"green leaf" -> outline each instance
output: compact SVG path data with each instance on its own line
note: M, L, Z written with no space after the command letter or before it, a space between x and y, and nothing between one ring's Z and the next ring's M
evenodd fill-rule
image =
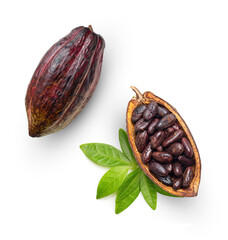
M97 192L97 199L107 196L117 191L121 184L123 183L124 179L126 176L129 169L129 167L125 166L116 166L118 167L113 167L108 171L104 174L100 181L98 185Z
M139 168L137 168L128 174L123 183L120 187L117 193L116 201L115 212L117 214L123 211L131 205L140 193L140 188L139 184L140 172Z
M144 172L141 173L140 182L140 189L145 200L152 209L154 210L156 209L157 201L157 192L154 188L153 183L144 173Z
M108 167L118 166L131 165L131 164L124 154L121 151L114 147L110 145L101 143L87 143L89 144L84 144L80 145L80 147L83 152L90 160L99 165L105 166Z
M181 196L176 196L167 192L158 186L151 180L147 177L150 182L151 185L155 191L163 195L171 197L179 197ZM141 170L141 171L143 174L145 173Z
M127 158L128 158L131 163L132 161L132 164L137 165L137 163L134 156L128 140L128 137L126 131L122 130L124 129L119 129L119 140L122 151Z

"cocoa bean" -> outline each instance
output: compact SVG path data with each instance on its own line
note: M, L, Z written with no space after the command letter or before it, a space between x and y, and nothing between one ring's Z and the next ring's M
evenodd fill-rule
M181 142L184 147L184 153L187 157L192 158L193 156L193 149L190 143L187 138L183 137L182 136Z
M158 180L162 182L164 184L170 186L172 186L173 183L171 177L168 175L164 177L160 176L157 176Z
M148 128L148 134L151 135L155 132L157 124L160 120L157 118L153 120L150 124Z
M158 122L156 129L157 127L157 130L162 130L171 126L175 123L176 119L175 115L171 113L166 115Z
M176 130L180 129L177 123L176 123L172 126L174 130Z
M158 106L158 104L156 102L152 101L147 107L143 114L143 117L145 121L148 121L154 118L157 112Z
M136 136L136 142L135 140L136 146L137 148L140 153L142 153L145 148L147 144L148 139L148 135L147 131L142 131L144 132L139 132Z
M179 129L180 130L177 130L171 135L167 138L166 138L162 144L163 147L166 147L170 145L178 140L182 137L184 133L183 131Z
M166 108L159 106L158 105L157 116L161 118L168 114L169 112Z
M149 166L149 170L159 176L163 176L163 177L168 175L168 171L166 169L163 165L157 162L153 161L151 162L150 162Z
M182 182L182 177L178 178L173 179L173 185L172 186L174 190L177 190L181 188Z
M165 131L167 135L168 138L173 132L174 134L174 130L175 131L173 127L170 127L165 130Z
M182 167L180 163L177 162L173 164L173 172L176 177L178 177L182 176L183 172Z
M194 171L192 167L190 166L186 168L183 174L183 179L182 186L185 188L189 186L194 176Z
M174 156L174 157L178 157L179 156L183 153L184 149L183 145L180 143L174 143L168 147L167 152L168 152Z
M144 163L148 163L151 159L152 155L152 148L150 142L149 143L146 147L142 153L142 157L140 158L142 158L142 162Z
M156 150L160 152L164 151L163 150L163 148L164 147L160 146L159 147L158 146Z
M173 170L173 164L171 163L167 164L165 166L166 170L167 168L168 173L171 173Z
M183 155L179 156L178 159L179 161L183 167L187 167L193 165L194 165L195 161L194 159L188 158Z
M141 105L140 105L133 110L131 119L132 123L136 123L141 117L142 119L143 113L145 111L146 107L147 106L143 104Z
M151 145L153 149L154 147L154 149L161 145L161 144L165 138L166 136L165 132L163 131L157 131L151 138Z
M160 152L156 151L158 152L153 152L152 156L153 158L154 159L159 162L162 163L170 163L173 159L172 155L166 152Z
M148 127L150 123L150 122L143 121L145 120L142 118L140 119L136 122L136 123L134 127L135 127L135 131L136 133L140 131L140 132L146 130Z

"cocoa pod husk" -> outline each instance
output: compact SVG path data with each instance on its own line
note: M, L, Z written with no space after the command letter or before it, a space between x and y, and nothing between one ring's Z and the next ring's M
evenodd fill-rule
M199 152L195 142L191 133L187 125L181 116L175 108L164 100L159 97L155 95L151 92L147 91L145 93L141 94L137 88L131 87L137 94L129 101L127 109L126 118L126 126L128 135L128 139L134 155L139 165L145 174L157 185L167 192L176 196L187 197L192 197L197 196L199 187L201 174L201 162ZM170 186L166 185L159 181L155 174L150 171L148 165L142 162L141 153L137 149L135 143L135 132L134 125L131 120L132 113L136 107L142 104L148 104L152 101L157 102L160 106L164 107L170 111L170 113L174 114L178 123L180 127L184 132L186 137L190 143L192 147L194 152L193 157L195 161L194 167L194 176L190 184L187 188L180 188L175 190Z
M94 32L91 26L87 27L78 27L74 29L67 35L54 44L46 53L41 60L34 73L28 87L25 100L29 129L29 135L32 137L39 137L59 131L69 125L83 109L91 97L96 87L100 77L104 49L105 43L102 37Z

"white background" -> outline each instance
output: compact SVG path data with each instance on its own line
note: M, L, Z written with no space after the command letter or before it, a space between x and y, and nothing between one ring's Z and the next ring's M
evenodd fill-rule
M0 240L22 240L125 239L200 239L210 237L224 240L227 236L227 216L228 212L226 195L228 187L227 177L228 165L227 153L228 119L227 107L228 49L228 1L182 1L123 1L84 1L57 1L21 1L2 1L0 5L0 75L1 87L0 102L1 106L0 183ZM159 195L156 211L151 210L144 200L141 194L127 210L118 215L114 214L115 202L115 195L96 201L96 190L99 180L107 169L94 164L85 157L79 148L79 144L91 142L102 142L111 144L119 148L118 137L118 128L125 128L125 116L127 104L134 94L129 85L136 85L142 92L150 90L176 107L189 126L200 151L202 163L202 175L199 194L196 198L177 199ZM67 128L55 134L35 139L28 136L27 123L24 101L27 86L36 67L42 56L51 45L67 34L75 27L89 24L104 37L106 44L101 78L93 97L84 110Z

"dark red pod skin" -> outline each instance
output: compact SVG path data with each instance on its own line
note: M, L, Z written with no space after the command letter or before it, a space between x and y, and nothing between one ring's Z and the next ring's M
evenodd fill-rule
M91 97L96 87L100 77L105 43L101 36L93 32L91 28L83 27L78 27L74 29L66 36L61 39L50 48L41 60L33 75L28 87L25 102L29 126L29 135L32 137L40 137L57 131L66 127L82 110Z

